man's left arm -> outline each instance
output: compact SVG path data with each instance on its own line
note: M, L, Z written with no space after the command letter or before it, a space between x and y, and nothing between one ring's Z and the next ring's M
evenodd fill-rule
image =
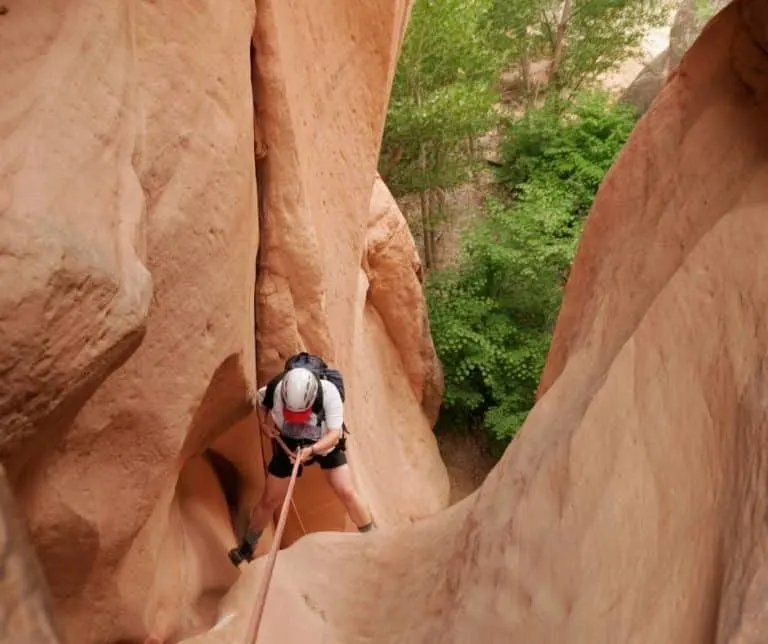
M343 429L344 409L344 405L340 395L335 386L331 386L323 389L323 397L325 416L325 422L327 430L324 436L313 445L313 454L323 454L334 448L342 437Z

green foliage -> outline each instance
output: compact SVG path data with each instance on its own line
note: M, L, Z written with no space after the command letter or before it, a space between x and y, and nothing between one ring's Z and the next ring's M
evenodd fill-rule
M563 274L572 259L579 231L579 221L572 216L573 198L560 187L535 183L526 185L516 206L509 209L496 200L488 200L486 215L465 238L460 269L431 273L426 286L432 333L445 374L444 407L450 411L453 422L460 418L467 425L475 417L483 417L485 427L496 440L505 443L513 436L532 406L534 394L548 348L550 335L560 303Z
M546 108L530 114L509 129L505 149L510 150L508 174L514 177L515 200L509 205L495 199L487 199L485 214L464 237L458 267L431 273L426 284L432 336L444 370L445 383L444 408L453 425L475 426L480 423L501 448L513 437L531 409L561 301L565 276L574 255L584 220L584 210L592 202L601 178L630 133L632 113L607 105L601 96L581 96L567 115L558 117Z
M505 446L523 422L531 408L562 297L562 288L584 221L598 187L632 129L636 116L631 108L611 105L604 94L584 92L592 83L636 52L648 28L662 24L668 12L665 0L415 0L396 72L383 138L379 170L395 196L418 193L427 276L426 287L432 334L445 373L444 418L454 426L483 427L498 446ZM487 199L483 215L463 238L458 267L430 272L436 219L441 216L444 191L468 181L475 166L473 142L498 122L496 83L500 70L517 64L530 82L526 116L507 124L502 131L499 199ZM530 71L532 62L551 61L543 95ZM541 96L545 105L533 107Z
M561 185L575 196L575 212L580 215L586 215L599 185L633 128L636 117L631 107L620 104L610 104L608 94L601 92L581 93L562 113L549 104L540 109L529 110L522 118L509 124L501 146L502 166L498 171L499 180L514 196L518 195L522 186L534 178Z
M448 188L466 180L471 161L464 145L469 138L487 130L494 121L493 106L498 97L492 90L493 81L500 66L500 58L485 42L480 24L491 0L416 0L411 16L395 76L382 145L380 172L395 195L423 191L429 188Z
M720 9L720 4L715 0L694 0L693 7L695 18L698 25L703 25Z
M469 179L470 159L460 145L468 138L490 127L492 120L491 106L494 99L487 85L481 82L462 81L433 91L422 99L420 105L410 98L394 98L391 103L384 137L382 163L386 163L388 153L395 150L399 158L398 163L385 174L385 167L380 169L394 195L400 195L423 191L432 188L449 188Z
M525 64L525 60L555 60L559 48L561 52L554 68L551 90L568 98L637 53L648 28L664 25L669 15L669 7L665 0L570 0L493 0L486 14L484 26L488 41L499 53L508 64Z
M648 28L663 26L669 15L668 3L661 0L573 0L573 11L567 26L567 37L564 55L554 83L558 89L567 89L569 96L639 52L640 46ZM545 23L544 32L551 38L555 27Z
M553 7L554 3L547 0L491 0L489 7L483 16L482 27L487 41L506 64L517 62L525 55L544 56L552 44L544 39L540 27L546 10Z

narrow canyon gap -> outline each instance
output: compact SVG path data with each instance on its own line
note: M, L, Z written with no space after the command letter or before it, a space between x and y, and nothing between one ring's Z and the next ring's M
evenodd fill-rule
M384 530L372 535L343 534L350 524L316 471L302 478L285 545L308 531L337 531L310 536L281 553L266 610L262 641L301 642L516 640L531 642L756 642L765 640L765 366L765 270L768 126L768 16L762 2L737 0L711 21L637 127L599 192L573 268L537 405L519 436L477 492L447 509L448 482L431 430L441 393L440 372L430 340L413 240L391 195L375 170L393 71L409 13L409 2L332 3L319 10L291 2L201 1L193 7L163 0L134 3L84 1L73 6L6 0L0 20L0 79L2 254L2 463L48 588L52 610L22 549L22 587L41 608L34 641L55 641L54 620L64 641L231 642L241 636L261 575L259 562L238 573L225 558L237 524L263 484L263 447L251 402L253 391L297 348L321 352L344 371L348 383L351 467ZM2 508L12 541L23 528Z

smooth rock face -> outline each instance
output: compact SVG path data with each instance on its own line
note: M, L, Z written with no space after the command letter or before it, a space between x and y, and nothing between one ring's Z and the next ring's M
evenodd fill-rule
M145 201L132 157L138 132L136 68L132 44L117 2L88 10L84 4L65 13L55 2L5 2L6 13L0 16L0 92L0 278L0 374L0 456L14 478L30 458L38 458L56 442L82 404L115 368L137 347L143 335L152 291L152 280L145 264Z
M368 283L367 296L371 307L379 314L403 362L408 379L430 422L436 423L443 394L442 368L436 357L429 329L429 321L423 295L421 263L412 234L394 198L383 181L377 177L371 200L371 217L369 223L363 264Z
M0 580L0 643L5 644L60 644L58 628L52 617L52 603L42 572L32 549L4 473L0 467L0 569L2 573Z
M600 190L571 276L537 405L519 436L476 494L413 525L445 505L449 486L428 424L440 382L427 336L412 242L374 171L388 91L407 14L406 2L333 3L322 10L294 3L250 3L82 2L72 7L7 0L0 27L6 57L0 65L2 142L3 314L1 454L48 582L63 642L240 642L264 568L260 561L237 575L225 555L263 483L262 443L251 407L252 391L299 347L321 352L346 373L352 468L384 529L371 535L327 534L309 537L280 555L264 617L262 642L467 642L471 641L753 643L766 641L766 405L768 189L768 8L756 0L739 0L712 21L646 115ZM343 512L316 470L299 483L286 544L308 531L349 528ZM41 621L18 630L55 643L53 623L23 584L5 586L4 611L18 596ZM255 93L251 92L250 41L255 23ZM263 224L258 285L254 292L259 220ZM396 267L404 288L396 291L389 271ZM258 358L252 353L255 314Z
M375 172L392 75L409 8L407 2L332 3L320 10L309 5L231 0L55 3L6 0L0 13L0 128L0 262L0 332L0 456L48 584L63 642L167 642L206 634L227 612L228 592L240 575L226 557L263 487L268 450L253 410L253 392L298 348L319 352L345 372L351 466L381 526L406 522L444 508L449 485L431 429L442 387L419 285L421 270L405 222ZM346 513L314 467L299 481L285 544L309 531L351 529ZM6 584L0 605L34 610L36 598ZM41 611L38 642L53 641ZM262 554L270 547L270 527L259 545Z
M0 24L3 35L2 118L5 127L3 188L11 217L2 217L3 227L19 220L19 233L2 237L20 245L5 256L23 264L2 276L16 285L3 293L5 323L35 350L14 351L13 382L35 374L59 425L56 435L34 434L32 455L20 462L13 452L7 460L10 477L48 581L67 642L142 641L150 633L162 639L208 627L211 599L235 579L225 552L233 538L224 496L202 454L205 447L251 408L248 392L253 386L253 291L257 234L249 48L254 18L252 2L210 2L191 5L168 2L83 2L75 4L7 2ZM81 408L67 417L52 406L77 395ZM30 432L45 429L46 417L30 416ZM22 401L13 411L23 417L29 407Z
M696 0L679 0L670 28L669 39L669 46L655 57L637 76L621 95L620 100L636 108L638 114L644 114L666 82L668 78L677 68L686 52L698 36L707 22L698 16ZM713 11L718 11L725 7L731 0L708 0L712 5Z
M768 570L766 559L768 375L768 325L768 291L768 6L757 0L739 0L712 20L638 126L599 192L572 271L539 401L516 440L476 494L424 521L371 535L323 535L305 540L279 556L260 642L502 642L600 644L655 642L755 644L768 640ZM199 642L237 641L249 608L244 601L258 584L262 567L250 568L223 604L233 617Z
M347 396L345 419L350 431L348 454L356 480L381 525L411 520L431 513L447 505L449 484L429 423L436 415L442 383L426 321L425 305L419 284L420 267L413 240L391 196L375 174L391 83L409 6L407 2L376 1L364 3L330 3L321 11L300 4L266 1L257 6L254 88L257 128L267 150L257 169L261 202L262 237L256 300L257 358L260 383L280 370L286 357L302 348L320 354L344 373ZM295 491L295 504L284 533L286 545L310 531L353 528L318 467L307 469Z

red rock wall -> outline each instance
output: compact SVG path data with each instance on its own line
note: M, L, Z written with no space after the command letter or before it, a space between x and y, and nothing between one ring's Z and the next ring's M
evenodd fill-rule
M0 641L4 644L60 644L60 632L54 619L50 595L41 569L36 559L15 500L6 480L4 472L0 471L0 569L2 573L0 580Z
M766 448L768 263L768 4L754 0L737 0L709 24L639 125L604 183L589 219L571 275L540 399L520 434L475 495L417 524L361 538L327 534L298 543L280 556L264 624L263 642L503 642L596 644L624 642L725 643L755 644L768 640L766 533L768 452ZM248 609L244 599L258 585L260 568L247 573L223 605L233 618L201 642L222 642L238 633Z
M748 643L765 641L765 444L766 264L768 181L768 16L763 2L738 0L710 23L638 127L598 195L569 283L539 401L523 430L478 492L448 510L445 473L428 426L440 387L422 308L412 241L374 171L388 89L408 7L381 2L308 8L295 2L227 3L123 2L27 5L8 0L0 25L9 53L0 63L2 143L3 345L2 458L50 589L64 641L233 642L241 638L264 567L258 562L239 576L225 558L234 539L225 491L239 518L261 491L263 456L250 403L253 388L290 352L302 346L325 353L349 375L352 467L385 530L370 535L344 534L345 517L316 473L301 480L287 543L309 530L338 530L300 541L279 556L260 642L458 641ZM56 641L45 618L38 636ZM256 67L249 72L253 32Z
M3 241L0 305L2 389L0 396L0 455L46 578L65 642L173 641L207 631L219 617L219 602L239 576L225 554L236 543L232 524L241 522L263 487L265 457L251 400L254 391L290 352L303 347L326 354L347 376L351 464L383 527L433 512L447 503L448 482L430 428L440 386L418 289L417 265L402 271L406 300L389 293L380 255L369 247L377 154L397 51L407 16L407 2L327 3L323 6L230 0L55 3L6 0L0 19L0 129L0 236ZM285 543L312 529L348 529L343 511L314 471L301 480ZM412 260L413 243L399 222L394 254ZM376 274L369 299L365 262ZM413 316L393 311L406 301ZM389 211L389 226L400 213Z
M320 11L295 3L260 3L255 34L255 92L257 131L267 150L259 172L264 230L261 252L256 309L258 367L262 382L279 370L287 356L303 348L322 354L345 373L349 402L346 407L353 470L377 517L386 523L419 517L445 506L449 485L426 416L434 421L442 385L425 319L426 313L418 277L420 269L414 243L393 200L376 178L376 164L397 54L407 18L408 3L381 1L363 4L329 3ZM315 467L295 492L296 511L286 527L286 544L307 531L349 528L346 514ZM399 293L393 292L393 281L399 281Z

